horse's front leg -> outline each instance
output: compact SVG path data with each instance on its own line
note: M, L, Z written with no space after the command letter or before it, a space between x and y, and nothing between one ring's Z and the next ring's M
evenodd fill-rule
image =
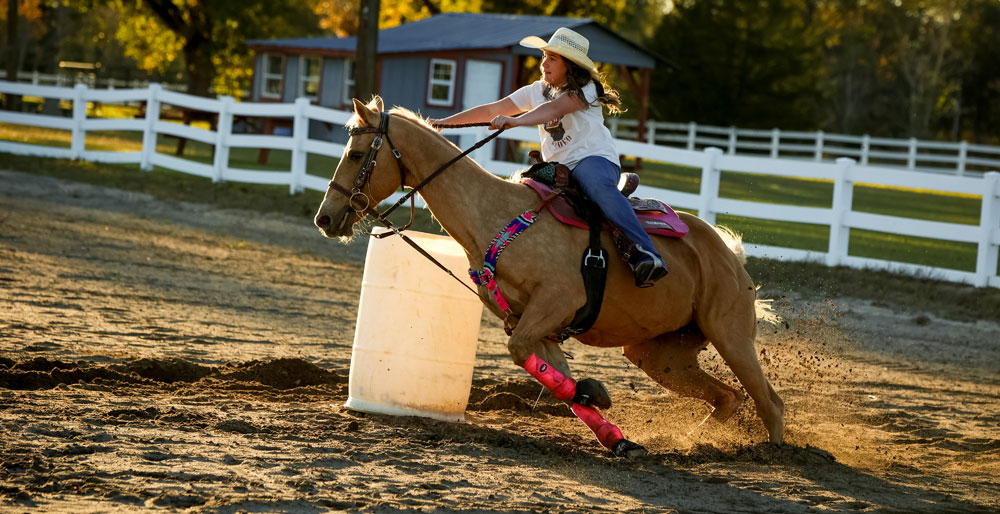
M619 428L605 419L595 407L608 408L611 403L609 394L601 383L590 378L575 382L570 373L568 363L558 344L548 338L578 307L567 303L562 295L534 294L531 298L509 340L508 349L515 363L520 366L552 392L555 397L567 403L574 414L592 430L602 445L620 457L636 457L646 455L645 448L624 438Z

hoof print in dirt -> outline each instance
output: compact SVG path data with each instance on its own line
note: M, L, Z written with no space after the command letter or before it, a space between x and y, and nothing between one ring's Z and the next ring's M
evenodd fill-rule
M644 456L648 455L648 451L642 446L626 439L622 439L614 445L611 451L615 456L628 459L644 457Z

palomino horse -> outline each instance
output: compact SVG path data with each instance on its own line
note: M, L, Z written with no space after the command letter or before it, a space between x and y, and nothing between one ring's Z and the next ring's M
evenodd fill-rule
M733 415L744 399L741 393L701 370L696 355L711 342L753 399L772 443L781 443L783 438L783 402L769 383L758 362L754 344L756 329L756 290L741 261L716 229L691 214L679 213L691 232L684 238L653 238L671 272L650 288L636 288L630 268L618 258L609 264L603 307L592 329L574 337L584 344L597 347L623 347L625 357L661 385L683 395L702 399L714 407L713 417L723 422ZM381 98L376 97L368 106L354 99L355 115L349 124L352 134L314 221L326 237L351 238L356 223L402 184L411 187L421 183L442 164L462 152L417 115L399 107L384 116ZM586 298L580 272L580 256L588 244L588 232L562 224L550 215L541 214L535 223L507 247L495 270L498 283L518 319L507 344L510 355L519 367L536 357L568 378L571 371L559 344L549 337L568 325ZM494 237L512 220L540 202L531 188L499 178L479 166L472 158L464 157L418 191L441 226L467 251L471 269L483 269L483 256ZM487 287L478 287L483 302L498 316L503 317ZM392 151L373 144L376 136L387 141ZM613 248L609 235L603 234L603 247ZM598 434L598 429L572 406L575 412ZM529 370L533 375L556 392L553 386Z

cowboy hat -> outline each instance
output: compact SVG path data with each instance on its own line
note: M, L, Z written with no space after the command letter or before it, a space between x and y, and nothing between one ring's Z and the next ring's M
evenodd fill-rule
M594 80L600 80L600 73L595 64L587 55L589 48L589 41L585 37L570 29L564 27L556 30L547 42L536 36L525 37L519 42L523 46L553 52L579 65L589 72Z

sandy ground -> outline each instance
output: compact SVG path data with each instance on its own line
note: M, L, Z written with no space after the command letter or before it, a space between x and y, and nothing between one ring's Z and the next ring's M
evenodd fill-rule
M157 510L208 512L586 512L997 512L1000 504L1000 328L996 320L961 323L844 298L801 298L786 292L774 300L786 323L762 327L758 345L765 369L787 405L787 445L769 445L749 401L727 424L703 423L708 407L659 388L614 350L592 349L567 341L576 376L599 378L609 387L616 404L605 414L652 454L627 462L608 455L585 428L548 394L531 410L540 388L508 360L500 324L484 317L466 424L366 414L344 409L365 242L346 246L323 238L303 220L159 200L143 195L0 170L0 512L119 512ZM733 378L712 349L703 353L704 366L729 382Z

